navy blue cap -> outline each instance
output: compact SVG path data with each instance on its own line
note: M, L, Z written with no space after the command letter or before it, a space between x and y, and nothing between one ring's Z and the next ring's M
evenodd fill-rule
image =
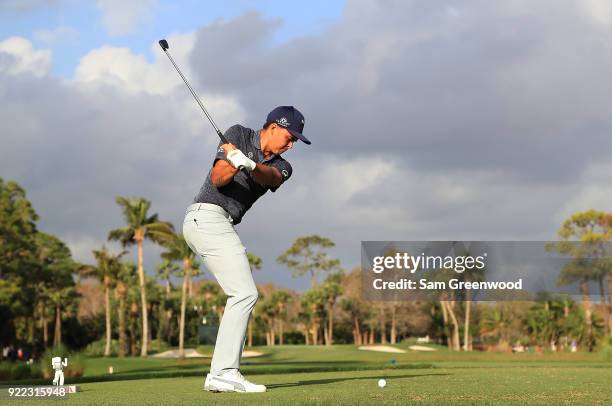
M304 117L297 109L292 106L278 106L268 114L266 122L269 123L274 123L286 129L294 136L307 144L312 144L302 133L304 126Z

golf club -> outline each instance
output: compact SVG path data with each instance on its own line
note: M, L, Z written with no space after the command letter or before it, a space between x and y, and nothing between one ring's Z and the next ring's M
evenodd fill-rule
M199 98L188 82L184 75L182 73L177 65L174 61L168 50L169 46L166 39L159 40L159 44L181 77L195 99L210 122L214 128L217 134L223 143L227 144L228 142L222 133L219 129ZM238 168L241 170L244 168Z

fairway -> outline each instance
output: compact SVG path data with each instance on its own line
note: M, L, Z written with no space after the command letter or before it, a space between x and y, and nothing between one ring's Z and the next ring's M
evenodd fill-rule
M232 404L241 403L290 404L311 403L334 404L470 404L483 402L492 404L611 404L612 395L609 384L612 376L608 368L527 366L495 367L475 364L467 367L444 367L425 370L382 370L260 375L257 381L267 385L270 391L263 394L215 394L202 391L203 378L174 378L81 384L82 392L72 395L66 404L103 404L107 405L126 404L134 405L147 404ZM383 389L378 388L376 381L382 377L387 378L387 386Z
M111 379L124 379L110 382L87 382L91 380L109 379L108 375L88 375L80 385L82 391L70 397L66 404L188 405L193 404L436 404L612 404L612 371L610 362L601 358L601 354L521 354L453 353L449 352L390 354L359 351L353 346L315 347L316 348L297 347L257 348L266 352L264 357L250 359L243 369L253 381L267 385L269 389L265 394L215 394L202 391L204 373L207 369L208 360L107 359L101 358L89 360L90 373L102 373L105 364L113 363L125 371L113 375ZM387 386L381 390L376 384L379 378L387 379ZM135 379L148 373L151 379Z

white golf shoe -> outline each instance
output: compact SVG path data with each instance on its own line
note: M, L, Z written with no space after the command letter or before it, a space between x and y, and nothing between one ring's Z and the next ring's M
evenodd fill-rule
M237 369L233 369L220 375L215 375L207 374L204 386L204 390L214 392L231 392L254 393L266 392L266 387L263 385L255 384L245 379Z

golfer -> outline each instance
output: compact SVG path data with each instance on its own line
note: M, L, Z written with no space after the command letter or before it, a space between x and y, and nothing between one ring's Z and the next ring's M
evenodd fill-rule
M249 318L257 300L258 294L252 275L245 249L234 227L258 198L269 190L276 191L292 174L292 167L281 155L293 147L294 143L301 140L307 144L311 143L302 133L304 125L304 116L292 106L280 106L270 112L262 129L257 131L238 125L231 126L224 135L228 142L219 146L211 169L193 204L188 207L184 221L183 232L186 242L195 253L200 256L207 269L213 274L228 298L217 336L210 371L205 380L204 390L218 392L265 392L266 387L249 382L240 374L239 367Z

